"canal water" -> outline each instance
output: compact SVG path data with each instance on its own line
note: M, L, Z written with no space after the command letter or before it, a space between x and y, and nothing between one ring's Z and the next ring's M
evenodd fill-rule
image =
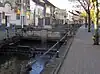
M12 54L14 55L0 55L0 74L20 74L22 71L23 70L22 67L25 67L27 63L28 63L30 59L34 59L32 60L36 59L39 60L32 65L32 70L28 73L31 74L40 74L40 73L43 69L45 65L48 61L50 58L49 56L44 56L44 57L40 59L41 58L37 58L39 57L37 56L33 58L31 58L27 56L16 54L17 55ZM37 41L33 40L35 41L29 40L23 40L25 39L21 40L12 46L22 45L25 46L29 46L35 48L39 48L43 47L43 46L40 41ZM46 49L48 49L55 44L55 42L51 43L53 42L47 42L46 45ZM44 47L45 49L45 46Z
M38 58L37 57L37 62L32 65L32 70L28 73L31 74L40 74L42 70L43 70L46 63L50 60L49 56L44 56L46 57Z

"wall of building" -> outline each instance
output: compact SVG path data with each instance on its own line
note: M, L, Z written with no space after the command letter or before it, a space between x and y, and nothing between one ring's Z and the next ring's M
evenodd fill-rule
M0 0L3 4L5 6L2 8L0 8L1 14L2 17L3 15L2 13L5 12L5 16L8 16L9 21L8 19L9 24L12 24L21 25L21 3L20 0ZM28 0L24 0L26 5L26 8L24 8L24 12L31 12L30 11L30 2L29 1L31 0L26 1ZM25 13L25 21L26 21L24 25L28 25L30 22L30 17L29 19L26 15L28 14ZM15 18L17 17L17 12L14 11L17 9L19 9L20 11L20 16L19 14L20 19ZM5 24L5 21L3 17L2 18L1 21L2 19L2 24Z
M59 9L59 8L57 8L55 9L55 18L58 19L58 21L57 22L59 21L59 22L62 22L62 23L60 23L60 24L65 24L65 21L67 20L67 16L68 16L67 11L65 9ZM57 24L59 24L58 22ZM60 21L59 20L60 20Z

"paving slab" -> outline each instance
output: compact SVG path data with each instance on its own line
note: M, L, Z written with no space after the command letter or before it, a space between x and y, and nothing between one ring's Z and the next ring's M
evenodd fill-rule
M71 47L68 53L68 54L65 59L58 73L59 74L100 74L100 45L93 45L92 34L93 33L89 33L87 30L86 28L85 30L85 26L82 26L78 31L75 37Z

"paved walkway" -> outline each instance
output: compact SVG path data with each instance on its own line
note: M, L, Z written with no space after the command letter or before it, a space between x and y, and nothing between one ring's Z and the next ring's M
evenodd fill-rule
M77 33L75 38L74 39L73 43L70 49L68 54L65 59L61 68L60 69L58 74L100 74L100 45L96 46L97 45L93 45L92 37L92 33L88 33L86 29L85 29L83 25L78 31L78 33Z

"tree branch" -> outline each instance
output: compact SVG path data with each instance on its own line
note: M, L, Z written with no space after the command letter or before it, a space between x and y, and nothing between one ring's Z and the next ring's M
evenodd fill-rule
M79 14L81 14L81 12L76 10L75 11Z
M88 11L81 1L79 0L78 1L87 13L88 13Z
M79 15L69 11L70 13L76 16L81 16Z
M87 4L88 5L90 6L90 4L89 0L87 1L88 0L84 0Z

